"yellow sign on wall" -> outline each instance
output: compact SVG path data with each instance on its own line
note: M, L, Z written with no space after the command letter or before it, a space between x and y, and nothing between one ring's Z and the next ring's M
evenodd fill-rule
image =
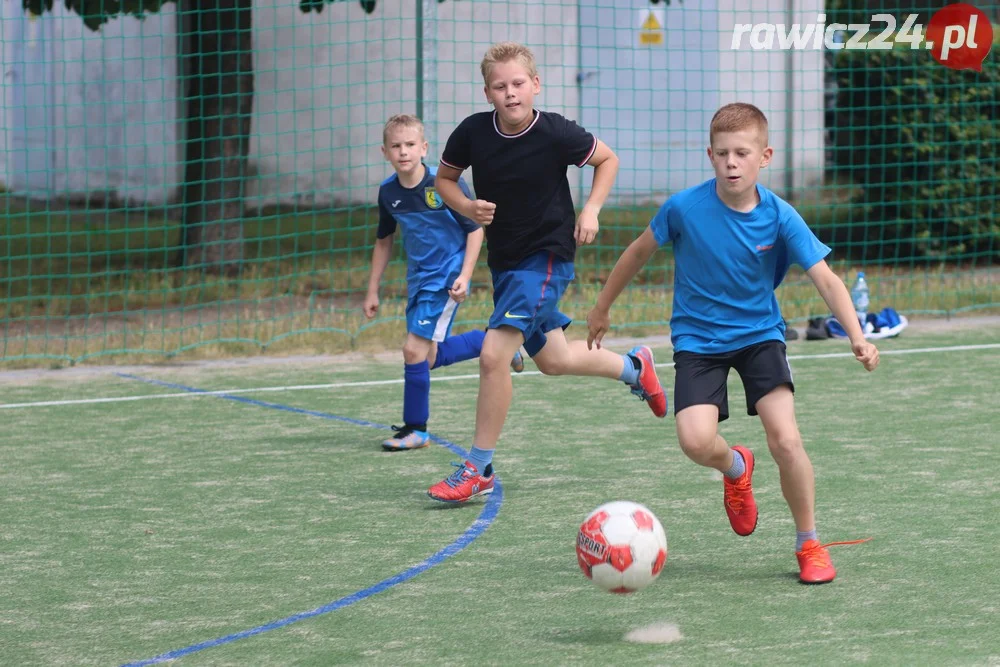
M662 46L664 43L664 34L665 14L663 9L656 9L651 8L638 11L638 25L639 29L638 38L638 42L640 46Z

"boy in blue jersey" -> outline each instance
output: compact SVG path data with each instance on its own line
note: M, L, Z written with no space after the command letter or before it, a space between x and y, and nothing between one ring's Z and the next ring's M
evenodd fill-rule
M457 306L465 300L483 239L483 231L479 226L445 206L434 186L435 170L422 162L428 151L422 122L416 116L400 114L389 118L383 129L383 154L392 165L396 173L381 183L378 198L380 216L364 310L369 319L376 317L379 307L379 284L390 257L396 226L403 227L408 264L407 278L408 298L406 313L408 335L403 347L404 376L403 427L392 426L396 434L382 443L384 450L397 451L426 447L429 443L428 435L430 370L479 356L486 333L480 330L449 337ZM524 368L520 352L514 350L510 364L518 373ZM463 181L459 187L469 190Z
M667 413L666 399L655 370L650 348L640 345L624 356L605 350L590 350L584 341L567 341L564 330L572 320L558 310L559 299L573 277L576 245L590 243L596 238L600 210L614 182L619 161L610 148L580 126L558 114L535 110L532 104L541 87L533 53L522 45L505 41L489 48L481 64L485 96L495 109L467 117L448 138L436 179L437 189L449 207L485 227L495 302L480 360L480 382L473 444L468 457L451 476L428 489L431 499L457 504L492 492L494 486L493 455L512 400L512 384L506 361L522 344L541 372L550 375L600 376L623 381L661 418ZM595 167L591 194L577 217L567 177L568 165ZM461 173L471 166L477 199L461 187Z
M770 453L778 465L782 491L791 511L797 530L796 551L802 583L817 584L832 581L836 573L825 546L817 540L814 513L814 474L797 426L793 397L794 387L783 340L785 327L774 292L792 263L802 266L837 319L845 324L853 353L869 372L879 363L878 349L863 337L847 288L824 260L831 250L817 239L794 208L757 182L760 169L767 166L772 156L766 116L753 104L733 103L720 108L711 121L708 154L716 177L670 197L654 216L648 228L623 252L588 316L588 344L599 346L610 325L609 307L660 245L672 244L675 262L673 311L670 323L675 365L674 409L679 443L685 454L698 464L718 470L724 475L724 505L734 532L746 536L755 530L758 515L751 484L755 456L746 446L729 447L718 431L718 424L728 418L727 377L731 368L736 368L745 388L748 415L760 415Z

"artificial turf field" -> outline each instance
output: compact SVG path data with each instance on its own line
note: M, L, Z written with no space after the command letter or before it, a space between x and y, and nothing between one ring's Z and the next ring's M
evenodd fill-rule
M874 539L830 550L840 575L830 586L798 585L793 528L758 420L744 415L742 386L734 372L730 378L731 419L721 429L730 443L743 442L759 454L754 485L761 514L757 532L745 539L732 534L723 510L720 475L687 461L677 447L672 416L659 421L621 385L607 380L543 377L531 365L514 380L514 404L495 460L501 488L489 501L449 508L424 495L470 444L477 388L474 361L434 372L430 429L438 441L426 450L384 454L378 444L400 420L402 360L361 356L268 363L203 364L0 374L0 665L110 665L174 659L183 665L764 664L994 665L1000 663L1000 492L996 473L1000 456L1000 334L996 327L921 330L914 325L899 338L880 342L882 365L866 374L842 341L790 342L800 428L816 469L820 540ZM574 558L575 529L591 509L615 498L637 500L654 510L667 531L669 554L663 574L651 587L630 597L603 593L581 575ZM655 624L675 625L680 637L665 645L625 642L627 632ZM669 347L656 348L661 379L672 387Z

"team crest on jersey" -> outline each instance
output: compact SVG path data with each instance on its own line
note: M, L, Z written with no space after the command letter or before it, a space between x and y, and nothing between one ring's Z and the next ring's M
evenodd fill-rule
M435 187L425 187L425 201L428 207L435 209L443 208L444 202L438 194Z

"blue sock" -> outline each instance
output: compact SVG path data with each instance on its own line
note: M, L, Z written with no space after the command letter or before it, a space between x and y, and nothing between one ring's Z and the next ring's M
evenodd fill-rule
M487 466L491 464L495 449L481 449L475 446L473 446L470 451L468 458L468 460L476 466L480 474L483 474Z
M404 364L404 384L403 417L405 424L422 427L420 430L425 430L429 415L430 370L426 360L416 364Z
M809 531L796 531L796 552L801 551L802 547L807 540L818 540L816 529Z
M628 354L622 356L624 362L623 369L619 379L626 384L634 386L638 383L639 374L641 366L635 363L635 360Z
M745 461L739 451L733 449L733 464L728 470L723 473L725 477L736 480L745 473Z
M458 335L448 337L437 345L437 354L433 368L442 367L470 359L479 357L482 349L486 331L480 330L475 330Z

